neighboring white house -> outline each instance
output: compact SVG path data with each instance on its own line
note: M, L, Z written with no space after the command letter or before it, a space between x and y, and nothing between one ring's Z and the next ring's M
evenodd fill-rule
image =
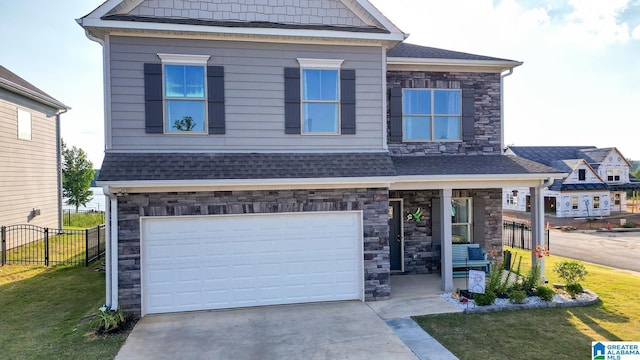
M513 146L506 148L506 154L521 157L544 164L569 173L566 178L556 181L544 191L545 203L545 213L559 217L595 217L608 216L613 212L626 211L626 190L640 189L640 182L630 175L631 165L616 148L603 148L575 146L542 147ZM503 188L503 206L504 210L530 211L529 188Z

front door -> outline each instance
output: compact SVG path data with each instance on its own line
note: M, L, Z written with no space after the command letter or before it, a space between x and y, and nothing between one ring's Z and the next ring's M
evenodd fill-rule
M402 254L403 250L402 245L402 233L401 224L403 215L402 210L401 201L397 200L390 200L389 205L389 233L390 255L390 271L402 271Z

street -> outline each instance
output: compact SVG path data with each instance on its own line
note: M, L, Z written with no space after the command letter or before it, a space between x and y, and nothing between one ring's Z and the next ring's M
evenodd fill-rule
M617 268L640 272L640 232L581 232L577 231L573 232L568 232L557 230L551 230L550 235L550 250L552 254L560 256Z

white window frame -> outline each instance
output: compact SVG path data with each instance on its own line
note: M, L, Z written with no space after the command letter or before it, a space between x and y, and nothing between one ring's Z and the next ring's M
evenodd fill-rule
M593 209L600 209L600 196L593 196L592 203L593 201Z
M579 209L579 197L577 196L571 196L571 210L574 211L578 211Z
M300 66L300 87L301 135L309 135L313 136L318 135L340 135L341 131L341 89L340 70L344 59L322 59L296 58ZM304 100L304 70L332 70L337 71L337 91L338 95L336 100ZM336 132L306 132L304 107L305 103L314 103L337 104L337 117Z
M25 140L30 141L32 140L32 116L31 112L18 108L17 109L17 138L21 140Z
M452 197L452 204L454 200L463 200L468 201L467 217L468 221L463 223L454 223L452 219L452 236L453 234L453 230L454 226L460 226L458 227L466 226L466 235L469 243L473 243L473 230L472 232L473 226L473 197ZM458 242L454 242L452 237L452 243L460 243ZM453 204L450 205L453 207Z
M462 140L462 89L450 89L428 88L402 88L402 134L403 142L458 142ZM404 97L405 91L431 91L431 114L409 114L405 115L404 102ZM454 91L460 93L460 107L458 115L446 114L436 114L434 111L434 103L435 91ZM405 139L405 116L429 118L431 139ZM440 116L453 117L458 117L459 132L460 138L456 139L434 139L435 122L435 118Z
M208 96L207 71L207 67L210 56L206 55L176 54L158 53L157 56L161 59L162 65L162 92L163 100L162 104L163 108L163 124L164 134L171 135L182 135L186 134L193 135L208 135ZM175 98L166 96L165 81L165 65L202 66L204 69L204 76L203 83L204 97L202 98ZM204 102L204 122L202 130L194 131L171 131L169 127L167 116L167 100L200 101Z

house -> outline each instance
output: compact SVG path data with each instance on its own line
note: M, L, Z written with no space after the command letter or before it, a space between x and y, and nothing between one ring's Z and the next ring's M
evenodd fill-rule
M550 166L568 173L567 177L555 180L544 192L545 213L551 215L559 217L599 217L608 216L613 212L626 212L626 191L640 189L640 182L630 175L632 166L617 148L597 148L593 146L511 146L507 148L506 153ZM529 193L527 188L505 188L503 194L503 208L510 210L529 211Z
M392 297L391 273L440 273L444 290L453 290L452 243L480 243L485 251L501 250L502 187L524 186L539 194L545 184L565 175L562 171L518 157L503 155L502 82L520 62L404 43L407 36L366 0L252 1L187 1L109 0L79 21L89 38L104 45L106 151L98 182L108 199L107 306L139 314L353 299L373 301ZM534 196L532 222L542 228L541 196Z
M60 145L60 115L68 110L68 107L6 68L0 64L0 140L2 147L0 161L0 198L2 202L0 209L0 226L27 224L43 227L62 228L61 209L62 205L61 188ZM11 241L7 239L6 247L12 247Z

